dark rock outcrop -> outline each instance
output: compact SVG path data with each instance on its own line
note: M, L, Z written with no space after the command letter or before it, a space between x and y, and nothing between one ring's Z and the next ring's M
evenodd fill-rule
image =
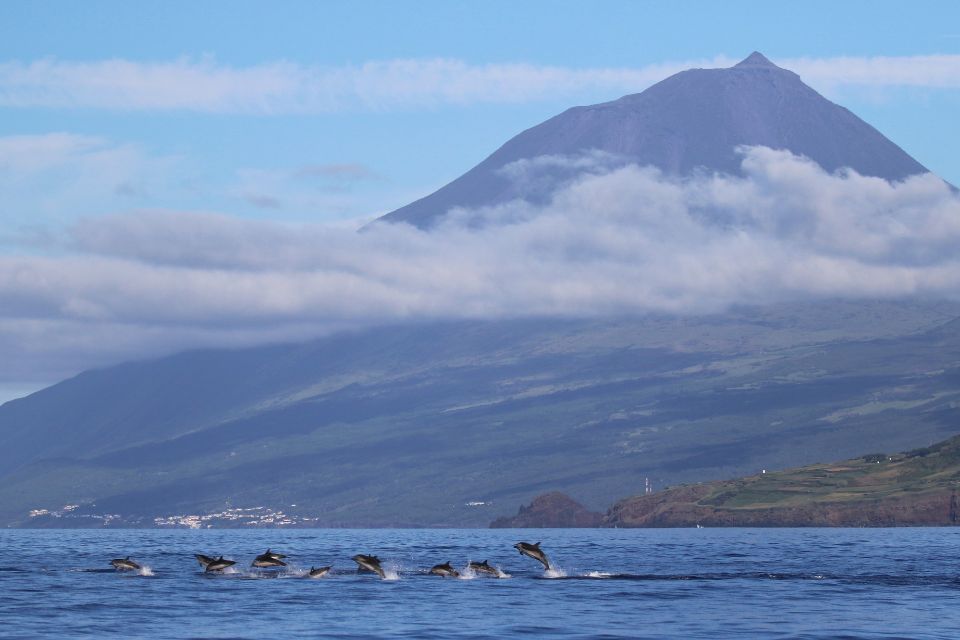
M517 515L512 517L502 517L497 519L490 524L490 528L583 528L600 526L603 519L602 514L591 511L565 494L558 492L551 492L537 497L528 505L522 505Z

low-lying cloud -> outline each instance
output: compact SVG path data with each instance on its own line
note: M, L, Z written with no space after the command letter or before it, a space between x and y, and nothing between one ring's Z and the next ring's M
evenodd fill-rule
M704 175L682 180L663 176L656 168L612 164L603 155L540 159L529 166L576 168L583 171L560 185L543 206L519 200L479 210L455 210L430 231L404 225L374 224L364 232L311 225L287 225L206 213L147 211L82 219L58 240L62 255L0 256L0 356L9 363L14 355L23 363L10 379L33 379L89 365L95 357L117 359L200 345L234 345L302 338L345 327L413 319L673 313L696 314L721 311L732 305L831 297L861 298L960 297L960 196L930 173L895 184L849 172L828 174L808 160L764 147L742 149L744 176ZM526 180L529 165L507 170L514 179Z

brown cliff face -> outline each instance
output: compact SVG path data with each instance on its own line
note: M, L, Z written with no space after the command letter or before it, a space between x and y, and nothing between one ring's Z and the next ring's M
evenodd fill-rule
M960 436L931 446L902 454L874 454L838 463L816 465L733 480L678 487L650 495L637 496L618 501L604 517L604 526L619 527L764 526L795 527L818 526L935 526L960 524L957 490L960 486Z
M950 491L942 490L920 495L846 503L814 502L806 505L744 509L727 509L685 501L672 502L679 496L671 492L663 492L658 501L651 500L655 496L641 496L621 501L612 508L604 519L604 526L619 527L689 527L699 525L713 527L728 526L751 527L877 527L900 526L937 526L957 524L955 515L951 516L951 500L957 500Z
M603 519L602 514L590 511L585 507L568 496L559 492L552 492L536 497L528 506L521 506L517 515L512 517L501 517L490 524L490 528L573 528L596 527L600 526Z

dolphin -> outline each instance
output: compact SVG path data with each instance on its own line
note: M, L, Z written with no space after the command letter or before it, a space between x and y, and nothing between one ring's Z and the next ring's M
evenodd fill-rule
M327 576L331 569L332 568L329 566L318 568L311 568L308 574L310 578L321 578Z
M132 561L128 555L125 559L112 559L110 563L117 571L140 570L142 566L133 560Z
M540 548L540 542L533 544L523 542L519 542L513 545L521 555L527 556L543 564L545 570L551 569L550 561L545 554Z
M483 573L497 577L500 577L500 572L498 568L490 566L487 560L482 561L484 562L477 562L471 561L469 564L469 568L476 573Z
M350 558L358 564L358 573L364 570L378 574L381 579L385 578L385 573L377 556L366 555L362 554L358 554Z
M269 549L264 553L257 556L250 566L264 568L283 567L288 565L281 559L287 556L280 554L272 553Z
M447 563L436 565L430 569L429 574L445 577L459 577L460 573L453 568L452 564L448 561Z
M235 561L230 560L226 560L221 556L206 565L205 572L219 572L236 564Z
M194 556L197 560L201 567L205 569L208 565L216 560L216 558L202 554L194 554Z

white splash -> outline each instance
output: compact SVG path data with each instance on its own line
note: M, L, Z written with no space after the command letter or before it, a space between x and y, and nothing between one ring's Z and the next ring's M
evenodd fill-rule
M396 581L401 579L399 572L395 569L384 569L384 575L382 579L385 581Z
M600 579L609 578L613 576L613 574L606 572L596 571L592 571L585 574L585 577L592 578Z
M563 569L559 567L551 566L550 568L544 571L544 577L550 579L562 578L567 577L567 573Z
M148 577L154 576L154 573L151 567L144 565L142 565L138 571L138 575Z

